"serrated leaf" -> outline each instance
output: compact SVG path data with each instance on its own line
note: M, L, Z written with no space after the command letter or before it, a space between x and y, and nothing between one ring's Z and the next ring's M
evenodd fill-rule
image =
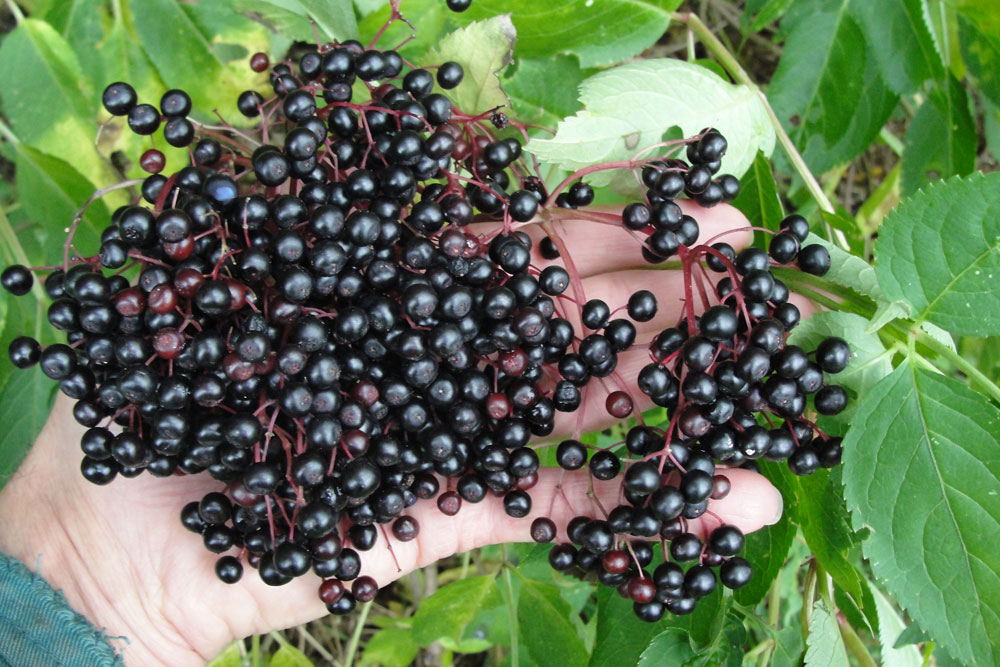
M920 626L932 628L934 639L961 661L995 665L1000 659L1000 553L993 547L1000 539L1000 496L996 492L996 480L1000 472L1000 409L957 380L923 370L906 361L862 398L853 425L844 442L845 495L856 524L868 526L872 532L862 546L874 573Z
M748 584L734 592L734 599L740 604L751 608L757 605L767 594L773 581L783 567L796 531L787 515L783 515L777 524L764 527L747 535L745 539L745 556L754 566L753 576Z
M317 25L324 32L341 41L360 37L352 5L349 0L297 0L298 4L303 8L309 17L316 21Z
M191 17L178 0L129 0L135 31L144 50L167 86L184 89L191 95L194 109L200 114L209 114L213 108L226 109L235 104L236 97L252 83L253 75L243 59L232 65L223 61L213 47L214 36L206 33ZM185 55L181 58L177 57L179 52Z
M33 19L26 19L11 33L5 37L0 48L0 97L5 115L9 120L14 132L22 142L51 155L62 157L81 173L89 174L97 183L111 182L116 178L109 167L93 148L94 139L97 134L96 103L91 81L85 76L73 51L63 38L46 23Z
M568 604L561 598L558 587L522 577L517 612L520 634L532 659L539 665L566 664L571 665L581 665L587 662L588 655L582 640L569 620L571 612Z
M558 54L573 54L579 57L582 68L604 66L619 62L637 55L660 39L669 25L669 13L681 4L680 0L659 0L655 2L636 0L570 0L563 2L537 2L533 0L476 0L467 11L460 15L458 20L479 20L507 12L511 13L520 39L517 51L517 56L531 58L546 58Z
M977 174L964 178L955 178L932 184L904 202L888 216L881 227L875 249L875 271L888 300L906 300L913 308L913 316L919 321L926 320L945 328L953 334L982 336L1000 333L1000 292L995 287L1000 268L1000 174Z
M46 377L37 366L26 370L17 369L7 362L0 366L0 441L3 445L0 449L0 487L14 473L48 418L57 385ZM5 353L12 339L22 335L32 335L45 341L47 337L42 335L41 320L44 316L44 310L38 301L31 305L25 300L34 299L36 294L32 293L17 300L8 298L8 314L3 331L0 335L0 347ZM6 224L6 220L0 219L0 224Z
M695 658L695 653L692 649L687 634L680 629L669 628L656 636L649 645L642 653L636 667L657 667L665 664L682 665Z
M845 251L838 246L814 234L810 234L807 238L806 244L818 244L827 249L831 256L831 267L824 278L838 284L852 289L880 303L885 301L885 295L878 281L878 277L874 267L863 259Z
M963 15L958 15L958 22L960 42L964 62L975 79L983 93L995 104L1000 104L1000 36L984 32L971 20Z
M747 87L729 84L704 68L678 60L650 59L624 65L597 74L582 82L580 99L585 109L560 123L554 139L534 139L528 146L540 159L570 171L601 162L630 159L643 148L659 143L666 130L676 126L684 136L692 136L708 125L718 129L728 139L728 151L723 159L721 171L738 176L744 174L759 150L769 155L773 149L775 136L760 99L755 91ZM608 178L598 171L590 180L596 184L604 184Z
M242 663L242 658L239 646L239 642L232 642L220 654L208 663L206 667L241 667Z
M771 163L763 153L758 152L748 170L741 179L739 196L731 203L746 216L751 226L777 230L784 215L783 208L772 172ZM770 235L756 235L756 237L765 237L760 241L765 244Z
M361 656L361 665L378 665L378 667L405 667L411 663L420 649L420 645L413 641L413 635L409 630L402 628L385 628L375 633L365 644L365 649Z
M426 646L443 637L448 637L457 642L461 641L465 628L480 609L484 600L488 597L495 585L493 576L477 576L459 580L445 586L423 601L414 618L413 639L422 646Z
M894 647L905 628L905 623L891 603L876 586L870 585L870 589L874 598L879 621L879 629L878 636L882 651L881 655L883 667L921 667L923 663L922 656L915 646L910 645L899 648Z
M771 23L781 18L795 0L760 0L759 2L747 2L741 21L745 33L757 33Z
M795 626L788 626L781 629L775 636L776 645L772 657L771 667L800 667L803 660L803 652L805 648L801 630Z
M312 0L235 0L231 6L246 17L259 23L269 30L289 37L311 42L315 40L310 17L316 22L316 27L322 39L344 41L357 38L359 34L356 19L350 3L343 0L336 0L332 2L316 2Z
M879 64L884 79L891 89L898 94L909 94L917 91L926 80L943 78L944 71L941 59L934 47L932 38L925 22L919 0L883 0L876 3L869 0L851 0L850 11L858 20L864 32L869 51Z
M943 84L946 89L937 88L931 92L914 117L904 140L904 146L901 177L901 194L905 197L911 195L928 182L954 175L967 175L974 170L978 145L978 138L974 120L969 108L968 96L960 83L951 76Z
M822 469L810 476L802 477L792 474L785 463L762 465L764 473L781 492L785 503L785 511L793 522L799 526L808 545L816 558L831 575L839 586L856 600L863 599L863 582L857 571L846 555L855 543L855 536L849 524L849 518L839 483L834 483L829 470Z
M479 114L496 107L507 106L511 102L501 88L498 74L510 61L517 35L509 15L505 14L487 20L475 22L444 37L436 47L427 53L426 58L432 62L456 61L462 65L465 71L461 84L450 92L449 96L455 106L468 114Z
M814 603L809 623L805 661L806 667L849 667L846 649L842 640L836 620L827 607L826 603L820 599Z
M64 37L76 54L84 72L94 83L102 79L103 64L100 52L93 47L102 41L105 33L103 23L107 21L107 8L104 0L66 0L56 4L44 16L45 20Z
M950 0L921 0L921 8L923 19L930 33L934 46L946 70L951 67L953 60L958 60L960 56L957 46L956 21L956 14Z
M813 171L822 173L861 154L875 138L896 105L896 97L886 88L875 65L867 55L861 30L844 9L847 0L842 0L836 11L821 12L798 24L786 40L778 68L767 92L773 108Z
M589 667L615 667L635 664L652 639L665 629L666 622L649 623L639 620L634 614L631 602L625 600L614 590L600 585L597 592L597 627L593 653L589 662Z
M827 311L814 314L805 320L790 333L789 342L808 350L816 349L821 341L832 336L837 336L847 341L851 350L851 361L847 368L839 373L828 376L827 381L849 388L855 396L862 395L893 370L891 357L877 335L867 331L869 320L852 313ZM848 409L841 413L839 421L849 421L857 404L853 400Z
M59 159L43 153L23 144L16 144L15 166L18 180L18 191L27 212L33 222L51 233L54 238L62 237L63 231L70 226L77 211L94 193L94 186L70 165ZM107 226L111 215L103 201L98 200L92 203L86 210L74 240L74 246L85 254L98 251L100 230Z
M898 649L906 646L931 641L930 636L916 623L910 623L898 636L894 643L893 647Z
M516 71L502 82L503 89L510 98L513 115L523 122L541 125L554 128L560 119L571 115L579 109L577 90L583 79L577 57L562 55L545 60L519 59L515 62ZM559 85L552 85L552 81L560 81Z
M377 631L365 644L364 650L361 656L361 665L377 665L381 667L405 667L411 664L419 650L419 646L413 639L409 629L390 627Z
M270 658L269 663L270 667L314 667L314 663L300 650L289 644L282 644Z

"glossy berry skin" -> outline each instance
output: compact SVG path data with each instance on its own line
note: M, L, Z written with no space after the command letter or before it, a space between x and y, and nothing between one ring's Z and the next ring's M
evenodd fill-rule
M449 60L448 62L442 63L438 69L436 77L438 84L442 89L449 90L458 86L462 81L464 74L464 70L460 64Z
M796 259L798 267L808 273L819 276L825 275L829 271L831 264L831 258L829 252L822 246L818 244L805 245L800 251Z
M463 12L468 9L471 5L472 0L447 0L446 4L451 11L458 13Z
M129 128L135 133L139 135L151 135L157 130L160 124L160 115L157 109L151 105L147 104L138 104L131 109L127 115L127 120Z
M216 562L215 569L216 576L223 582L229 584L236 584L242 577L243 571L243 567L239 560L232 556L223 556Z
M34 283L31 272L25 267L21 265L13 265L6 268L0 275L0 283L7 291L16 296L22 296L28 293L31 289Z
M735 589L739 588L749 583L752 576L752 568L747 560L739 557L734 557L726 560L722 565L720 569L720 580L726 588Z
M20 369L26 369L35 365L39 360L41 356L41 349L40 345L37 341L29 337L24 336L14 339L10 344L8 350L9 358L14 366Z
M102 94L102 102L106 110L111 114L115 116L122 116L126 115L136 106L138 98L135 89L127 83L123 82L116 82L107 86Z
M834 374L838 373L844 370L850 362L851 354L850 349L846 341L837 337L829 337L822 341L817 348L816 353L816 362L821 367L824 372Z

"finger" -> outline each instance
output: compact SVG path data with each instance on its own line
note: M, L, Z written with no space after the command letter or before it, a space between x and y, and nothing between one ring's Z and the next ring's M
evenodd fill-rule
M420 505L413 514L422 527L417 540L406 543L389 540L402 571L397 572L385 562L388 555L385 544L377 546L366 563L377 560L375 578L382 585L407 572L456 553L492 544L531 541L530 528L532 521L539 517L550 517L557 526L557 541L568 541L565 530L569 521L576 516L604 517L602 506L607 512L620 504L621 479L593 482L593 501L590 494L589 476L586 471L567 472L556 468L539 469L539 482L531 491L532 509L528 516L520 519L511 518L504 512L502 499L491 494L478 504L465 503L455 517L446 516L430 505ZM732 484L731 492L723 499L710 501L708 513L689 522L688 530L700 536L705 535L723 522L734 525L746 534L777 522L782 512L781 495L762 475L742 469L725 470Z
M641 255L641 245L644 235L627 230L620 223L621 206L597 206L584 209L582 213L592 213L608 217L607 223L583 219L559 219L552 224L562 239L580 276L585 277L632 268L651 268ZM727 234L723 239L738 249L748 245L752 239L752 232L744 229L749 223L745 216L732 206L726 205L705 208L687 200L676 200L683 212L697 219L700 229L699 244L720 234ZM547 233L538 222L516 226L533 238L532 264L541 269L553 264L565 266L563 259L547 260L540 256L538 246ZM488 235L496 231L500 223L477 223L466 228L474 234Z

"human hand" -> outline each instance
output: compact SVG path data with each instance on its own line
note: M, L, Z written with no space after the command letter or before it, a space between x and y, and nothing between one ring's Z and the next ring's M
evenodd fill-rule
M63 589L70 604L108 634L130 639L122 652L128 664L200 664L212 658L232 639L311 621L328 613L316 594L320 579L310 573L280 588L269 587L250 569L235 586L217 580L213 566L217 556L201 548L198 537L184 529L177 517L184 504L225 486L207 475L177 476L155 480L146 475L98 487L86 482L79 473L77 445L83 430L73 421L70 400L61 397L27 459L0 495L0 514L5 518L0 549L35 567L54 587ZM555 469L541 469L537 485L531 489L533 508L528 518L514 519L505 514L500 499L490 494L480 504L465 503L456 517L444 516L433 502L421 501L405 512L420 523L420 535L410 543L391 539L392 554L383 541L362 555L363 571L382 586L415 569L459 552L489 544L528 541L531 520L548 515L560 529L557 541L565 541L565 525L574 515L598 515L597 499L606 507L617 505L621 479L594 483L594 498L588 496L589 478L585 470L570 473ZM656 293L660 311L652 321L638 324L637 347L620 355L619 372L623 378L634 378L650 358L643 344L680 317L682 289L680 272L650 272L639 254L636 240L622 228L579 220L558 225L582 280L586 298L602 298L614 308L640 288ZM781 497L762 476L736 468L726 472L733 486L729 496L711 503L711 512L690 523L692 532L708 532L722 520L748 532L777 521L781 511ZM745 218L729 206L702 209L687 202L678 202L699 220L702 240L746 226ZM592 383L582 407L582 431L603 429L614 421L606 412L604 386ZM560 414L551 442L570 435L577 426L578 413ZM724 239L737 248L749 242L750 233L737 230ZM633 383L629 388L639 411L651 407ZM536 224L523 227L538 241L544 233ZM535 249L532 262L544 266Z

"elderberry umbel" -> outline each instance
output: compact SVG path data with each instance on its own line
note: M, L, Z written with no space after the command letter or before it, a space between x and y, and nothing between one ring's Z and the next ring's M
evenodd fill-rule
M562 239L550 225L539 244L521 228L540 214L571 223L596 197L583 171L549 190L525 151L526 129L497 108L477 116L457 108L442 92L462 84L461 64L412 70L397 53L350 42L323 44L276 64L256 53L249 65L270 83L270 95L246 90L236 102L237 111L258 124L245 130L201 124L186 92L174 89L148 104L124 81L104 90L104 108L141 137L162 132L168 146L150 144L137 162L148 175L131 203L115 211L90 255L74 244L75 221L56 267L8 267L0 281L12 295L28 294L43 271L49 323L67 339L45 347L25 336L12 341L8 356L18 369L38 365L75 402L74 417L83 425L81 473L96 485L139 475L208 474L219 488L178 508L181 521L215 555L218 579L235 584L251 566L268 585L280 585L311 571L323 579L317 594L333 614L345 613L376 596L378 583L363 573L364 552L420 536L413 504L434 502L446 516L493 496L510 517L532 517L530 535L539 542L555 541L559 527L533 507L531 489L539 480L535 441L553 434L557 412L574 412L596 391L613 419L637 418L620 454L583 445L578 436L557 442L556 460L564 468L622 484L622 503L600 517L577 517L549 558L555 569L589 572L633 601L640 619L687 613L718 584L738 588L751 578L739 530L722 524L702 540L687 525L731 490L723 466L752 466L757 458L784 461L799 475L840 462L840 440L826 436L809 418L843 411L848 394L826 377L846 368L851 350L838 338L807 351L785 343L800 316L771 267L780 263L821 275L831 262L823 247L807 243L808 223L796 215L785 220L766 251L698 244L699 224L675 202L685 196L706 207L734 199L739 181L719 172L727 141L711 128L628 164L647 189L619 214L588 210L588 218L623 226L644 240L635 250L653 264L677 257L683 267L685 313L648 345L651 362L633 379L618 372L619 356L637 347L637 324L653 321L659 308L651 291L624 294L615 304L586 297ZM643 424L635 386L670 417L662 429ZM188 166L167 174L165 151L186 150ZM653 542L665 544L666 560L654 565ZM493 220L491 233L469 224Z

